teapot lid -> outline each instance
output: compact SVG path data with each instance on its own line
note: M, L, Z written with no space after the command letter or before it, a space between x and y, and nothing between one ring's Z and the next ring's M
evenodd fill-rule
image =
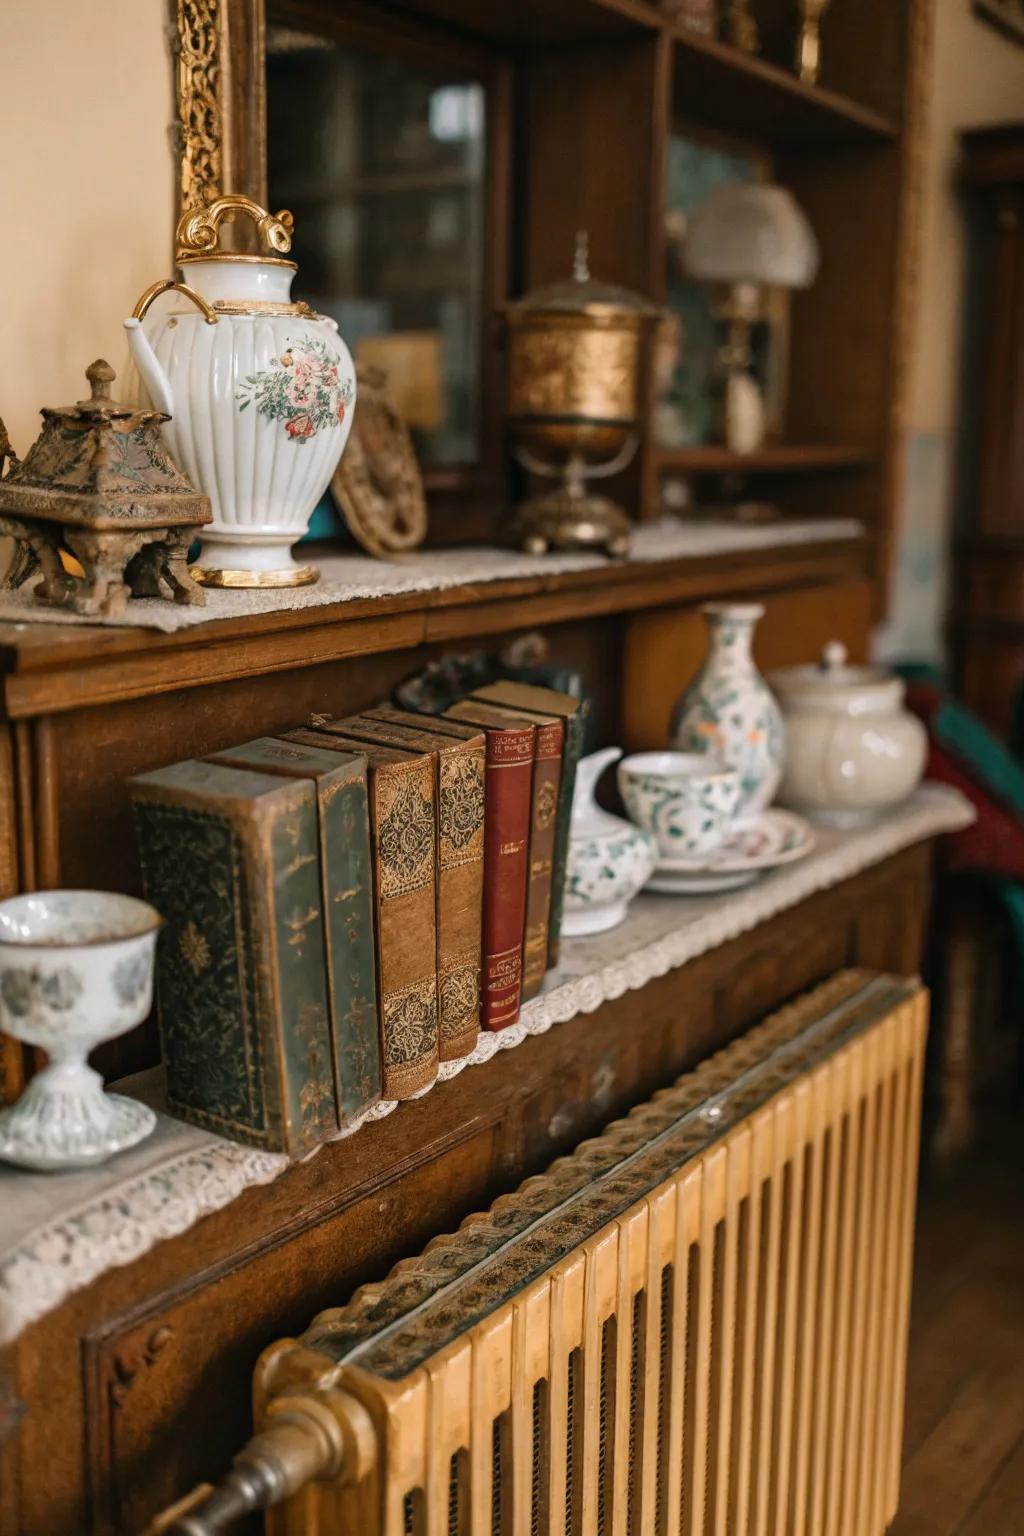
M773 672L768 680L771 686L787 702L827 708L831 705L844 709L851 705L862 710L894 707L902 698L905 689L902 681L888 668L871 665L850 665L846 646L836 639L824 645L817 664L796 666Z
M175 234L176 261L179 266L198 261L262 262L297 270L297 264L286 257L291 248L294 219L290 211L283 209L274 214L242 194L225 194L200 207L186 208L179 218ZM254 225L260 248L259 255L219 250L221 223L231 223L239 212L248 217Z
M648 299L624 287L591 279L589 264L589 237L585 230L577 233L572 276L532 291L507 306L507 315L518 317L539 313L575 314L605 318L614 317L635 322L654 317L660 312Z

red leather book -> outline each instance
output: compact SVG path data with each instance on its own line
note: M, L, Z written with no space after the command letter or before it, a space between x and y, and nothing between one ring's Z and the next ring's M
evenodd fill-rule
M537 729L530 721L505 714L472 700L463 700L446 711L446 716L484 728L486 739L484 887L482 925L482 977L481 1022L484 1027L497 1031L514 1023L519 1017L522 987L522 959L528 878L533 769Z

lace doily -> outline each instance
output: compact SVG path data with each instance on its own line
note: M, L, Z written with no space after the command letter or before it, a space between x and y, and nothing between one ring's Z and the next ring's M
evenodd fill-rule
M313 586L252 591L207 589L204 607L183 606L155 599L134 598L120 618L84 616L42 606L32 596L32 582L13 592L0 592L0 620L145 627L169 633L216 619L236 618L288 609L313 608L346 601L450 589L459 586L601 569L610 563L605 557L586 552L537 556L518 551L481 547L426 551L388 561L357 555L316 555L322 578ZM745 526L728 523L689 523L668 519L634 528L630 561L643 564L853 538L863 534L863 524L852 519L823 519Z
M248 1187L270 1183L289 1166L287 1157L245 1148L177 1121L158 1110L158 1129L150 1139L98 1169L59 1175L0 1170L0 1343L14 1339L23 1328L108 1269L134 1261L162 1239L182 1234L206 1215L227 1205ZM587 1013L755 927L811 895L851 877L918 841L968 825L975 815L967 800L954 790L926 784L900 809L871 827L843 832L819 828L817 847L804 861L781 870L743 891L703 898L641 896L621 927L592 940L563 941L561 964L548 976L543 993L524 1007L519 1023L500 1032L482 1034L470 1057L441 1066L442 1082L580 1013ZM148 1073L118 1086L159 1106L161 1073ZM347 1136L398 1108L395 1102L381 1102L340 1134Z

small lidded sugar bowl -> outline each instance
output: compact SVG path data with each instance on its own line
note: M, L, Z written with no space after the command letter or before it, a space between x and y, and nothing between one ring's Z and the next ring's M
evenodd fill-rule
M578 765L571 814L563 920L560 933L565 937L581 937L603 932L624 920L628 906L654 872L657 850L652 834L600 808L595 799L596 784L604 770L623 755L620 747L611 747L582 758Z
M144 1139L157 1124L153 1110L134 1099L104 1092L102 1077L86 1062L89 1051L139 1025L151 1008L155 946L162 919L148 903L130 896L106 892L61 890L22 895L0 902L0 1030L12 1038L45 1050L51 1060L30 1082L16 1104L0 1112L0 1160L47 1172L96 1164Z
M773 673L768 680L780 702L785 723L786 761L778 799L815 820L838 826L856 826L869 821L906 798L921 781L928 743L923 725L904 708L904 684L895 674L881 667L848 665L845 647L837 641L826 645L818 665L793 667Z

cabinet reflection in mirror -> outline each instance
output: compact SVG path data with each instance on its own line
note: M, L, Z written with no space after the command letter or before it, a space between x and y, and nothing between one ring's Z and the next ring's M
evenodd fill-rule
M391 40L382 30L379 50L362 30L352 42L326 14L322 31L291 24L270 6L266 41L268 190L272 205L291 209L297 222L293 254L303 274L305 296L319 310L336 319L358 362L382 368L388 375L388 393L411 430L424 467L471 465L481 458L481 342L486 294L487 87L457 56L448 61L436 49L383 51ZM304 19L318 8L303 7Z

